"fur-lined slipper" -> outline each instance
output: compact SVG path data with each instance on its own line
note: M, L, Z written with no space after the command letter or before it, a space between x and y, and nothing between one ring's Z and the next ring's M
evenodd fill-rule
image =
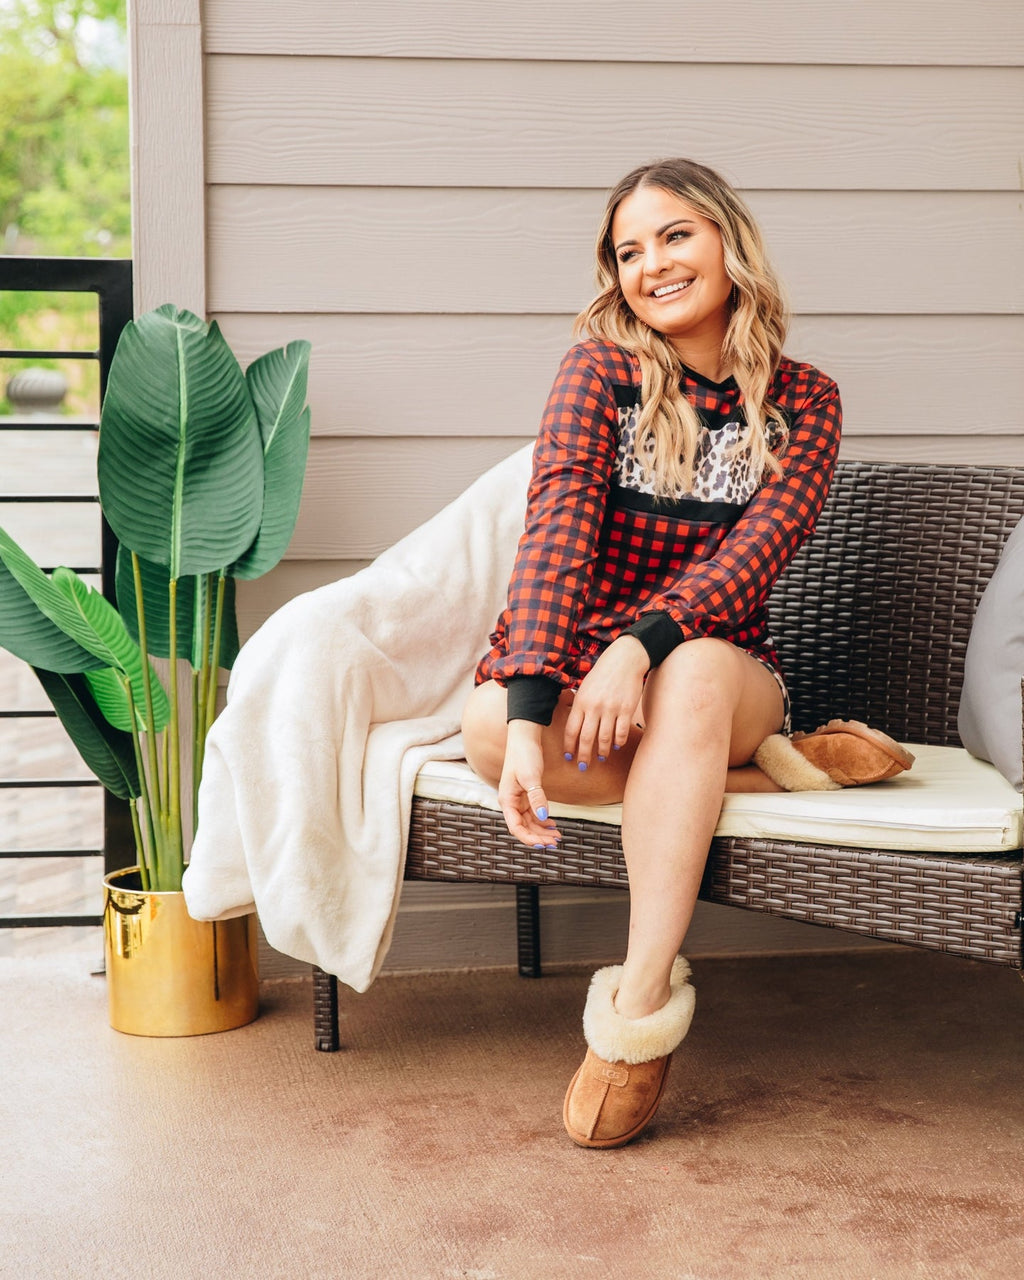
M660 1010L639 1019L627 1019L614 1008L614 999L622 973L622 965L600 969L591 980L583 1020L588 1050L583 1063L572 1079L565 1098L563 1119L568 1136L578 1145L597 1149L622 1146L638 1135L655 1115L663 1092L671 1056L686 1035L692 1019L696 993L688 981L690 969L686 960L677 956L670 975L670 999Z
M786 791L825 791L883 781L911 768L916 758L891 737L860 722L835 719L807 734L797 733L790 738L778 733L765 739L754 754L753 761L764 773Z

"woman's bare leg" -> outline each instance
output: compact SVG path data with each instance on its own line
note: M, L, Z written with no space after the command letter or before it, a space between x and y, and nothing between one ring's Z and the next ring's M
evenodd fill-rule
M584 771L562 755L563 731L572 696L564 695L544 736L544 786L548 798L569 803L623 803L622 843L630 884L630 921L627 954L615 1004L624 1017L639 1017L662 1007L668 998L670 970L690 924L708 852L726 791L779 790L749 761L764 738L780 729L784 713L781 690L765 666L734 646L716 639L701 639L682 644L648 677L644 697L644 728L636 728L623 748ZM505 756L505 691L491 681L473 690L462 723L468 761L480 775L497 785Z
M572 704L572 693L565 692L556 707L552 722L543 732L544 768L543 783L548 799L568 803L593 804L618 803L622 801L629 769L642 734L640 728L634 729L624 747L610 753L608 760L595 762L585 770L580 770L577 761L566 761L562 752L565 723ZM507 731L507 701L505 689L490 680L473 690L463 715L462 728L467 759L474 771L494 785L498 785L504 763Z
M544 730L545 788L549 798L563 803L606 804L622 802L631 765L642 735L639 724L623 748L613 752L607 760L594 762L583 772L575 761L565 762L562 750L565 722L572 703L572 694L566 691L556 708L551 725ZM505 757L507 701L506 690L492 680L473 688L464 712L462 726L467 759L477 774L497 787ZM738 793L779 791L780 787L754 765L745 762L728 770L726 791ZM774 679L768 676L769 684L774 685Z
M627 953L615 1005L625 1017L640 1017L663 1007L669 996L669 974L691 920L709 848L729 779L730 766L746 766L763 738L779 730L783 719L782 695L775 680L762 664L726 642L703 638L680 645L648 678L644 702L646 726L635 753L624 792L622 839L630 886L630 920Z

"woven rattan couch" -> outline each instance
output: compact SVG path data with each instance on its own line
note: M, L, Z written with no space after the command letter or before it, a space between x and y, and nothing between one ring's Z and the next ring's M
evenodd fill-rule
M957 714L964 656L976 605L1011 530L1024 514L1024 469L954 467L850 462L841 464L817 531L780 580L772 599L773 629L793 696L795 728L809 729L836 715L863 720L906 742L958 747ZM838 847L791 841L715 838L700 896L709 900L1021 969L1022 850L976 855ZM628 888L617 826L558 818L564 838L557 851L527 849L511 839L500 814L477 806L415 798L405 874L410 880L500 882L516 885L520 970L526 977L540 975L538 886L556 884ZM338 1049L337 981L314 969L316 1048Z

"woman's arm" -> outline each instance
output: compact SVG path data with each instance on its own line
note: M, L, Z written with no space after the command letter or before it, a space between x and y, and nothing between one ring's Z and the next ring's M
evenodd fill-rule
M630 370L604 367L601 348L589 342L575 347L565 356L546 406L535 448L524 533L520 542L508 592L507 655L493 664L492 675L509 689L509 719L522 718L548 724L561 689L569 683L564 666L575 641L582 608L593 579L595 559L616 450L617 426L614 379L628 380Z

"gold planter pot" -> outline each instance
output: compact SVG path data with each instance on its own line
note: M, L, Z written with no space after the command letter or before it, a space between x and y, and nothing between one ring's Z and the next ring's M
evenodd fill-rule
M141 1036L190 1036L223 1031L243 1026L257 1017L259 995L256 920L253 914L216 922L200 922L189 917L182 892L149 892L142 889L137 867L109 874L104 880L104 920L105 956L111 1026L118 1031Z

